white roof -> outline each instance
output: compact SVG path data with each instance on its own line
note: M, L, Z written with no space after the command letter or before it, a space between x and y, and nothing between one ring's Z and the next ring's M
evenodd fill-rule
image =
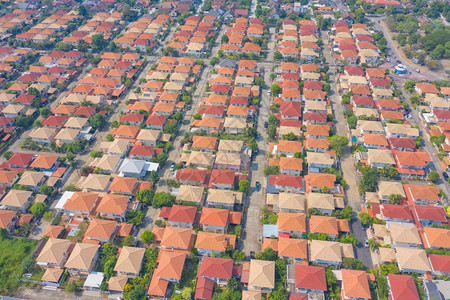
M104 279L104 273L100 272L93 272L89 274L83 286L84 288L88 287L93 288L100 288L100 286Z

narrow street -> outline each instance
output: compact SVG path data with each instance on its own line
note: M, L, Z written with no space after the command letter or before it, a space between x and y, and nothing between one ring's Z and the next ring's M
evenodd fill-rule
M261 250L262 223L260 225L260 218L261 210L265 204L265 193L266 179L263 171L267 162L269 147L266 131L263 124L268 120L270 103L271 97L268 93L271 83L270 73L273 66L273 57L275 50L275 28L270 28L270 39L268 43L269 52L267 57L267 61L258 64L264 69L263 73L265 85L261 90L261 104L259 110L259 115L257 121L257 130L260 135L258 142L259 151L252 163L251 184L251 188L245 204L247 211L243 221L244 225L246 229L243 238L243 251L248 254L251 250L256 252ZM255 188L256 182L261 183L261 190L256 192Z
M366 267L372 268L372 260L370 250L364 247L364 240L367 236L363 230L360 222L357 216L361 210L362 201L359 192L357 175L355 171L353 156L351 152L350 146L346 146L343 151L340 161L341 168L343 172L343 178L349 186L345 192L347 201L347 204L351 206L355 214L355 218L351 225L353 234L357 237L360 244L356 248L357 258L363 262ZM333 62L330 49L328 43L328 35L322 32L321 37L325 44L323 53L329 66L330 79L332 78L330 94L330 99L334 115L334 123L337 135L349 137L347 130L347 123L343 113L343 108L341 104L341 98L337 91L336 81L335 77L336 73L336 67Z

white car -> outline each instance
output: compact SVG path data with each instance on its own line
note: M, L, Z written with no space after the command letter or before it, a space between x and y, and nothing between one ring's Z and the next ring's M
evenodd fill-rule
M367 249L369 246L368 239L366 236L365 241L364 247L365 246Z
M271 91L269 89L267 93L269 96L271 93Z

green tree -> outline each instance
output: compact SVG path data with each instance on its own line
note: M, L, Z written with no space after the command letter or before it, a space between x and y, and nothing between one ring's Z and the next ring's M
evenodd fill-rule
M142 242L148 245L152 243L154 238L154 234L149 230L144 230L141 235L140 237L141 237Z
M375 192L376 189L378 184L379 177L377 173L377 170L374 166L373 168L367 167L368 168L363 169L363 177L360 183L360 188L361 188L363 192L369 191L370 192Z
M51 189L53 188L47 185L43 185L39 188L39 192L46 195L50 195L51 194L53 189Z
M398 194L390 194L389 197L389 203L394 204L400 204L403 198L402 195Z
M239 191L245 193L248 189L250 186L250 182L247 180L243 180L239 181Z
M281 91L281 87L276 83L275 83L273 84L272 84L270 89L272 96L274 96L278 95Z
M434 170L430 172L429 171L428 178L429 180L434 182L438 181L440 177L438 172Z
M134 236L130 235L127 236L122 239L122 246L132 246L134 244L135 240Z
M91 39L91 46L93 50L98 52L99 51L103 50L107 45L107 41L104 38L102 34L94 34Z
M360 270L364 270L364 265L361 260L350 258L344 257L342 260L342 264L343 268L348 269Z
M142 189L137 192L136 197L137 199L146 205L151 205L153 198L155 193L153 189Z
M364 226L368 227L372 226L373 222L373 219L368 213L364 212L360 212L359 214L359 218L361 222Z
M127 212L126 217L127 222L131 223L137 226L138 225L142 224L142 223L144 216L143 212L138 210L132 210Z
M40 218L42 217L47 210L47 206L45 203L41 202L36 202L38 203L34 203L30 208L30 211L35 217Z
M256 77L254 81L255 85L257 85L261 87L264 86L265 82L264 84L264 79L263 79L260 77Z
M365 17L365 13L364 9L363 9L360 8L355 10L355 15L354 19L355 23L363 23Z
M167 192L160 192L155 194L152 200L152 205L153 207L172 206L175 201L175 197L169 193Z
M219 59L218 57L214 57L210 60L210 64L213 66L214 66L219 63Z
M255 253L255 258L258 259L270 261L276 261L277 257L277 253L271 248L269 247L265 249L263 250L265 251Z
M334 150L336 154L336 155L340 157L342 154L342 148L349 144L349 140L347 137L336 135L333 136L329 138L330 144L330 148Z
M95 131L96 130L103 127L106 123L107 122L105 117L101 114L99 113L97 113L93 116L89 117L89 123L92 127Z
M3 157L7 160L9 160L14 154L14 152L10 151L6 151L3 155Z

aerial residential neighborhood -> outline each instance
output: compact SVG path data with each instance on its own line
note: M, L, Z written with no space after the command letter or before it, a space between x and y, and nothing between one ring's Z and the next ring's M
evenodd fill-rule
M185 0L179 1L133 0L116 1L104 0L8 0L0 4L0 299L119 299L232 300L419 299L450 300L450 80L450 2L438 0L310 0Z

